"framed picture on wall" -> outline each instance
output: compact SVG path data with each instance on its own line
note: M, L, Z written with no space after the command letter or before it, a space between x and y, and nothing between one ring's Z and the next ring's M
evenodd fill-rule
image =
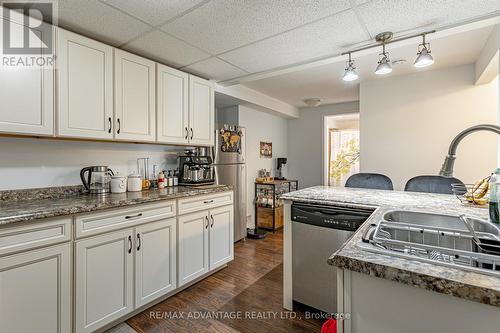
M261 140L260 145L260 157L263 158L272 158L272 143L270 142L262 142Z

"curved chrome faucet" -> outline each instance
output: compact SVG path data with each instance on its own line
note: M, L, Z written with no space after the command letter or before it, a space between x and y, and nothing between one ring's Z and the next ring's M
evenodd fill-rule
M449 177L453 177L453 170L454 164L456 157L456 152L458 145L464 137L474 132L481 131L488 131L496 133L500 136L500 126L488 124L481 124L466 129L459 133L453 140L450 145L447 155L439 173L440 176Z

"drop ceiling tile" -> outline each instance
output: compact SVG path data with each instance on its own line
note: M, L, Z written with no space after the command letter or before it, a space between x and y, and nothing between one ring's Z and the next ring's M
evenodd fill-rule
M258 72L307 61L338 54L351 45L367 40L368 37L362 27L357 23L355 13L351 10L344 12L317 22L259 42L220 55L219 57L239 67L252 73Z
M211 79L218 81L231 79L242 76L248 73L226 62L215 57L210 58L185 67L186 71Z
M349 0L288 0L284 1L266 0L219 0L210 2L162 27L162 29L178 37L211 53L216 54L262 39L349 8Z
M160 0L162 1L154 0L144 0L140 1L136 0L101 0L101 1L111 5L145 21L152 25L158 25L164 23L191 8L206 0Z
M500 10L500 0L484 0L480 1L460 0L443 0L439 1L431 0L414 0L410 1L396 0L375 0L358 7L359 12L370 33L374 35L380 32L385 31L401 32L403 31L427 29L451 24L485 15Z
M165 64L176 67L181 67L209 57L210 55L177 39L158 30L153 30L133 41L121 47L124 49L150 58Z
M116 46L121 44L143 33L151 28L142 22L95 0L57 0L58 8L58 25L67 29Z

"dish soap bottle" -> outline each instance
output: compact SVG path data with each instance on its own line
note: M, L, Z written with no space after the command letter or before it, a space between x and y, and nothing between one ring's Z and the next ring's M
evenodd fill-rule
M491 223L500 224L499 201L500 179L500 168L496 168L495 173L491 176L490 181L489 190L490 193L489 198L489 214Z

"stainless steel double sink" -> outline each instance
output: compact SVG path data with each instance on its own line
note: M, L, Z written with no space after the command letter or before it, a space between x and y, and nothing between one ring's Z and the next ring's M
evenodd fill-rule
M500 228L490 222L474 218L467 218L479 242L474 241L473 236L464 223L458 216L399 210L392 210L384 213L378 223L374 223L364 232L361 246L364 250L431 263L469 270L500 277Z

